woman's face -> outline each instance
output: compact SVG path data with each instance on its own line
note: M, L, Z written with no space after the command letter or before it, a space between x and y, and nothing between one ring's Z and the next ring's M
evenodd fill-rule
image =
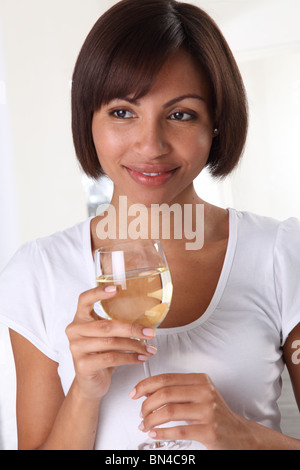
M126 195L130 201L147 205L176 202L182 202L184 198L193 187L193 181L206 164L213 139L213 122L212 118L210 90L207 78L196 62L185 51L179 51L165 63L148 94L137 100L133 100L128 96L113 100L94 113L92 127L94 143L101 166L114 183L115 195Z

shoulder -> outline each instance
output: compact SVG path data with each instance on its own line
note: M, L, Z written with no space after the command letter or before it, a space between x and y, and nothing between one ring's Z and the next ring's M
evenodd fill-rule
M236 239L235 246L235 261L239 260L244 267L251 265L255 272L259 271L268 272L270 276L274 276L274 270L284 264L286 265L291 258L293 270L298 263L300 266L300 224L298 219L294 217L281 220L248 212L230 210L233 230ZM298 259L292 260L293 257Z
M272 217L257 214L245 211L238 211L231 209L232 217L236 218L238 238L256 243L266 244L275 246L281 243L289 240L293 243L300 239L300 221L295 217L290 217L284 220L280 220Z
M17 251L13 258L21 262L25 262L29 259L31 260L31 264L38 260L40 261L44 260L51 259L52 263L63 255L64 259L68 255L74 254L89 242L90 238L90 219L86 220L66 229L59 231L47 236L38 238L24 243Z
M87 239L90 239L90 218L68 228L54 233L48 236L38 238L29 243L36 245L36 248L44 252L45 251L55 250L74 249L78 248L80 244L86 242Z
M4 289L6 284L11 286L24 285L30 283L33 287L63 271L68 271L68 266L81 262L78 258L85 258L90 251L90 221L89 219L64 230L56 232L48 236L35 239L22 244L2 271L0 275L0 291ZM11 282L14 278L14 283Z

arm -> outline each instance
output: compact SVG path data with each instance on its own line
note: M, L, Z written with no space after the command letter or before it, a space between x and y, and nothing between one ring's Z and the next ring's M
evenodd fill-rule
M151 329L145 329L140 325L132 325L106 320L94 320L92 316L94 302L100 299L111 297L115 293L106 293L98 287L82 294L79 299L77 312L73 322L66 329L75 368L75 380L65 398L57 371L57 364L45 356L29 342L17 333L11 331L12 346L15 359L17 378L17 414L19 449L74 449L78 450L93 449L98 425L99 408L103 397L109 390L112 372L118 365L143 363L154 351L148 352L142 342L131 338L148 339L156 333Z
M171 439L179 439L199 441L209 449L260 450L300 450L300 440L285 435L239 416L230 409L224 401L207 375L203 374L164 374L159 376L155 376L140 382L131 393L132 399L137 399L143 396L147 396L142 406L143 419L140 429L149 433L150 437L160 440ZM295 364L292 359L295 355L294 341L300 341L300 323L290 334L284 347L284 355L291 378L297 402L300 403L300 364ZM186 420L188 425L169 428L157 428L163 423Z
M300 322L292 331L289 335L286 341L283 349L285 361L288 369L292 384L297 404L300 412Z
M59 449L76 449L93 448L95 431L97 427L98 409L100 403L81 400L75 381L66 398L65 398L57 371L57 364L45 356L28 341L17 333L11 331L11 339L15 359L17 379L17 408L18 442L19 449L44 449L48 448Z

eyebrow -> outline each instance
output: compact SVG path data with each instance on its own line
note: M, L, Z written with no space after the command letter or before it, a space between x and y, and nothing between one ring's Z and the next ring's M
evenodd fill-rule
M183 100L186 99L191 98L200 100L205 102L205 100L202 96L195 94L185 94L171 100L165 104L164 105L163 107L166 108L172 106L178 102Z
M201 96L197 94L184 94L186 95L181 95L169 101L162 106L165 108L167 108L185 99L191 98L200 100L205 102L205 99ZM130 98L131 97L121 97L123 98L118 98L125 101L127 101L132 104L139 106L140 104L140 102L138 100Z

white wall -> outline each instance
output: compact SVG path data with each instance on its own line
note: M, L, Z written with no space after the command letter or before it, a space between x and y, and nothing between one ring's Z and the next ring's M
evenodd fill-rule
M0 219L1 223L0 238L0 268L6 264L16 249L20 242L18 220L19 222L16 195L16 184L13 163L12 141L11 130L9 123L9 112L7 100L7 91L2 40L1 29L0 30Z
M247 149L242 164L231 180L231 185L234 205L246 209L280 218L291 216L296 216L300 218L300 202L299 179L300 161L299 140L300 118L300 46L294 50L278 51L276 54L243 63L241 67L249 95L251 110L251 117Z
M201 194L203 187L210 200L225 207L230 206L282 219L291 216L300 217L300 195L299 184L300 154L298 138L300 125L300 2L296 0L248 0L224 1L204 0L192 2L207 7L208 12L217 20L236 56L245 84L249 100L250 116L250 123L248 139L244 156L238 169L222 185L213 181L205 174L200 176L197 181L197 190Z
M7 91L13 143L14 164L17 187L18 212L21 242L51 233L56 230L67 227L86 217L85 197L81 183L81 176L74 154L70 125L70 89L69 84L77 55L85 37L100 14L111 2L92 0L85 2L81 0L54 0L50 1L30 0L0 0L0 22L3 36L7 83Z

